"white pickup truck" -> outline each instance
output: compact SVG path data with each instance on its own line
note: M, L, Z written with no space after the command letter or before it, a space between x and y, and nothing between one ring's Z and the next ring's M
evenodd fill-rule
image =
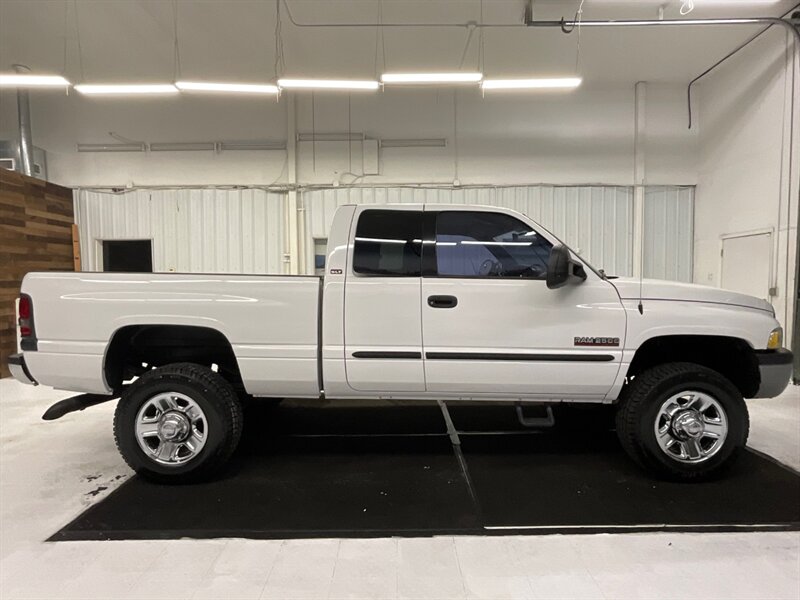
M469 401L617 403L617 430L623 447L638 463L665 477L700 480L727 464L748 439L749 420L744 398L777 396L790 381L792 354L782 347L782 330L768 302L735 292L687 284L606 277L528 217L496 206L412 205L340 206L330 231L324 276L86 273L32 273L25 276L18 310L22 353L10 357L9 366L16 379L84 393L57 413L119 397L113 428L121 455L138 473L163 482L205 478L225 463L240 441L243 398L405 399L439 401Z

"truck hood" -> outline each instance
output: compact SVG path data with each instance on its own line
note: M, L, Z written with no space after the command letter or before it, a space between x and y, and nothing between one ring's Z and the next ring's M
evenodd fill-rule
M723 289L700 285L660 280L644 279L642 283L642 298L646 300L661 300L701 302L745 307L764 311L774 314L773 308L769 302L749 295ZM617 290L623 300L638 299L640 294L640 279L621 277L608 280Z

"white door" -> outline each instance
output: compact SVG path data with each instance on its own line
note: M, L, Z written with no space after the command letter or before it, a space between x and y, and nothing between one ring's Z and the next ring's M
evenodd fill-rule
M422 283L425 372L428 392L469 395L494 394L499 390L518 397L578 398L597 399L605 395L615 380L621 359L626 319L618 294L611 284L592 272L583 283L571 283L554 291L546 287L546 268L552 244L528 223L502 212L446 210L438 213L426 212L426 223L435 219L435 244L425 244L425 266L430 264L429 255L434 250L435 273L425 272Z
M384 210L359 206L354 215L351 235L353 242L345 284L345 365L348 385L355 390L371 392L416 392L425 390L423 361L420 300L421 286L422 210L420 205L409 205L404 209Z
M772 249L772 233L768 231L759 233L726 236L722 240L722 255L721 284L722 288L747 294L768 300L769 296Z

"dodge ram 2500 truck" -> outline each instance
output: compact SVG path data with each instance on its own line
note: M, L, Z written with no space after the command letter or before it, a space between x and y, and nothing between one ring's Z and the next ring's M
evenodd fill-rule
M631 458L660 475L683 479L703 479L729 462L748 439L749 421L744 398L773 397L784 391L791 373L791 353L782 348L782 330L768 302L731 291L672 282L607 277L526 216L496 206L412 205L340 206L330 230L324 277L269 275L81 273L29 273L24 279L18 308L22 353L9 358L11 371L20 381L118 399L113 428L121 455L138 473L164 482L205 478L224 464L236 447L242 430L242 398L412 399L419 400L616 403L618 437Z

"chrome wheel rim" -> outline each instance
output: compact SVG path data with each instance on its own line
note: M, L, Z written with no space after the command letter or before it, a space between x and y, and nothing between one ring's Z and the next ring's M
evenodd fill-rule
M722 448L728 433L728 424L726 414L721 404L712 396L703 392L688 390L674 395L663 402L657 414L654 428L657 442L663 453L675 460L685 463L701 463L711 458Z
M165 392L152 397L143 404L137 414L135 431L138 444L148 458L162 465L172 467L184 464L195 458L200 453L206 442L208 430L206 416L198 404L188 396L175 392Z

